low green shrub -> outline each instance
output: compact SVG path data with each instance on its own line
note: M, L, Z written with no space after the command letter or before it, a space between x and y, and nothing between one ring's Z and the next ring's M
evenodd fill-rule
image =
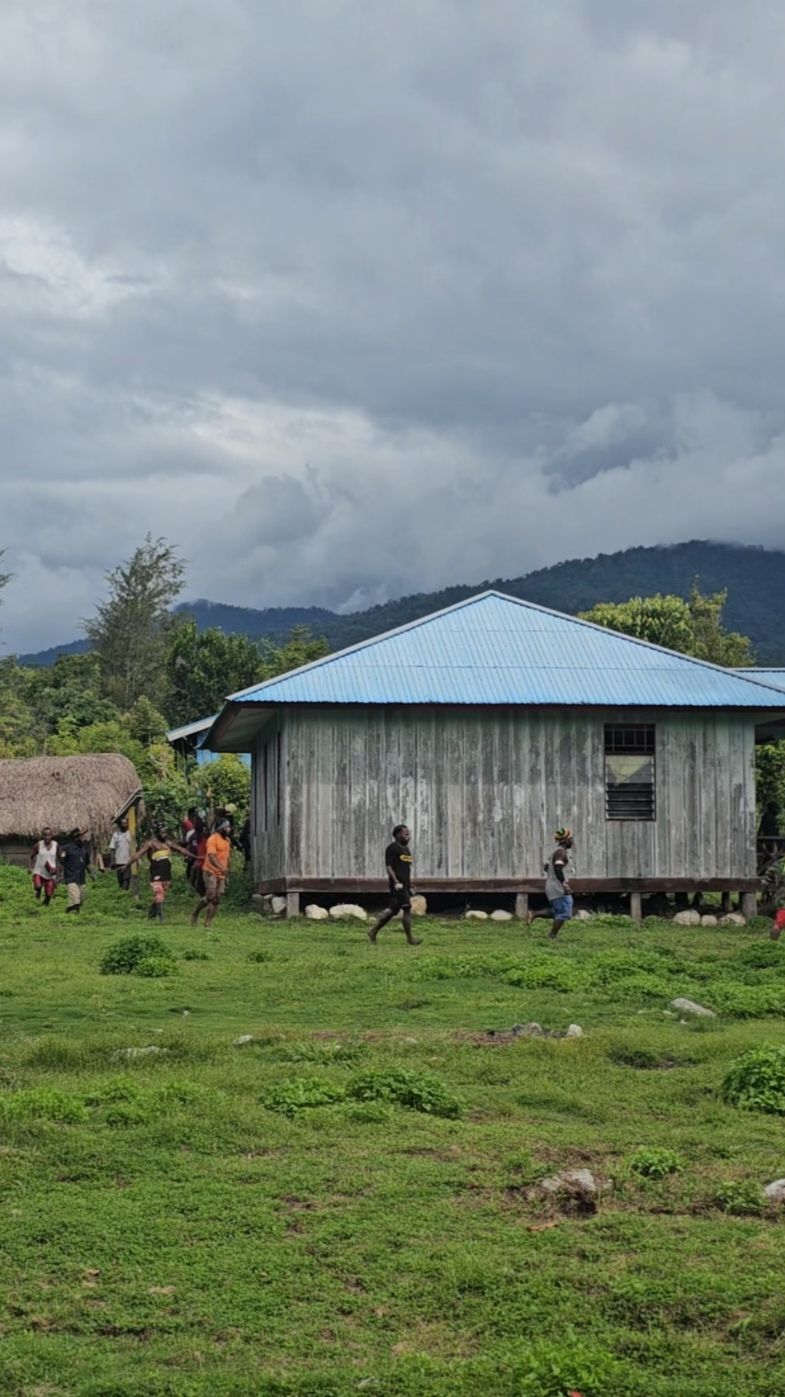
M731 1066L722 1083L721 1093L724 1100L743 1109L759 1111L770 1114L785 1115L785 1048L768 1046L748 1051Z
M53 1088L39 1087L20 1091L0 1098L0 1120L7 1122L30 1122L39 1120L63 1124L81 1123L88 1119L88 1112L82 1098Z
M184 951L182 955L182 960L191 962L196 961L202 962L211 961L211 956L205 951L200 949L190 948Z
M681 1172L683 1165L678 1155L673 1151L666 1148L650 1147L640 1147L630 1160L630 1167L631 1171L643 1177L651 1179L662 1179L670 1175Z
M294 1063L301 1062L323 1064L352 1064L358 1061L364 1051L361 1044L337 1041L307 1041L281 1043L275 1055L279 1060Z
M177 970L176 962L168 955L151 955L141 959L137 965L135 973L139 976L146 978L163 978L175 974Z
M261 1096L262 1105L268 1110L291 1118L302 1110L331 1105L344 1099L345 1093L343 1087L322 1079L305 1077L286 1080L271 1086Z
M713 1199L714 1205L722 1211L734 1216L760 1216L764 1207L764 1199L760 1185L751 1180L734 1180L724 1182L719 1185Z
M528 989L547 988L566 994L582 987L584 977L579 967L572 962L547 956L533 956L506 973L504 979L507 984Z
M137 974L142 961L162 959L172 960L172 953L165 943L157 935L137 935L120 939L108 948L100 962L100 972L105 975Z
M723 1015L739 1019L750 1019L785 1015L785 987L777 984L762 984L752 985L735 982L716 982L711 985L707 996L710 1006Z
M389 1070L371 1071L356 1076L349 1081L346 1094L349 1098L358 1101L385 1101L433 1116L455 1119L461 1115L461 1104L439 1078L403 1068Z

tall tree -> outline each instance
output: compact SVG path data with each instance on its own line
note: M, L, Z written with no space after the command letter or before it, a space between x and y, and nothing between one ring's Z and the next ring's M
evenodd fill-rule
M142 694L159 706L163 701L166 685L166 652L174 622L171 608L183 588L185 567L175 548L162 538L154 539L148 534L129 560L107 573L108 598L97 606L96 616L84 624L85 634L99 657L105 693L118 707L128 711Z
M173 723L184 723L211 715L219 709L227 695L312 661L328 653L329 647L323 638L313 636L307 627L295 627L281 646L265 640L255 641L244 635L225 633L213 627L200 631L193 620L178 625L171 637L167 658L167 673L169 688L167 711Z
M704 595L694 584L688 601L678 596L658 594L648 597L634 597L623 603L600 603L588 611L579 614L582 619L667 648L726 667L744 667L755 663L751 644L747 637L725 629L722 623L723 612L727 599L727 592Z

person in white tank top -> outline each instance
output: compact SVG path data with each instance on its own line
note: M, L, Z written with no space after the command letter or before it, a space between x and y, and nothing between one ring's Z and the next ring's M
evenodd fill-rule
M34 845L31 855L31 870L36 901L40 901L43 892L44 905L48 906L55 891L58 862L58 846L54 838L50 827L46 827L42 832L42 838Z

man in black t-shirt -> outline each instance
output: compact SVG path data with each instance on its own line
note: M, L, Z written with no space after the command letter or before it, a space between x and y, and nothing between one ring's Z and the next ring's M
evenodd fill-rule
M376 944L379 931L396 916L400 914L408 945L420 945L420 940L412 936L411 889L411 877L412 855L410 847L411 833L406 825L398 825L393 831L392 840L385 852L385 862L390 890L390 904L367 934L371 943Z

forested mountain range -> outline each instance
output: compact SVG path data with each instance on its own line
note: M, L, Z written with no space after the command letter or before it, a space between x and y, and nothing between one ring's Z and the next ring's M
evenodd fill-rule
M632 596L671 593L686 597L695 581L705 593L728 589L725 626L751 637L759 664L785 665L785 552L748 546L695 541L664 547L638 547L593 558L568 561L512 578L460 584L435 592L415 594L345 616L320 607L246 608L201 599L179 605L178 610L194 617L200 628L217 627L227 632L279 639L298 625L306 625L336 648L349 645L452 604L489 587L568 613L586 610L601 601L623 601ZM61 654L87 649L87 642L79 641L21 658L24 663L49 665Z

